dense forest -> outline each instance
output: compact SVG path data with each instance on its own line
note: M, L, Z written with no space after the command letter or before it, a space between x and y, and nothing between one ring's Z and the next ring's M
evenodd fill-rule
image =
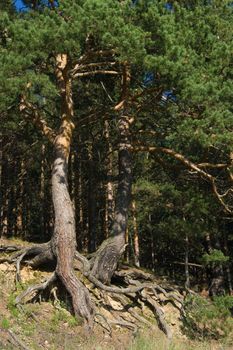
M159 325L170 339L171 332L147 291L152 287L139 276L149 274L166 278L178 286L179 292L189 298L188 308L195 298L203 305L209 300L222 307L229 317L233 306L232 294L233 222L233 135L232 92L233 12L232 2L225 0L139 1L95 0L62 0L58 1L25 0L20 4L7 0L0 0L0 238L8 243L1 246L1 260L16 264L16 279L20 284L20 267L26 264L35 269L46 266L54 271L46 282L35 286L31 285L15 299L18 305L32 292L44 290L56 282L70 295L74 315L83 318L87 328L92 330L96 310L86 279L98 289L121 296L136 295L155 309ZM14 240L31 242L24 248L11 245Z

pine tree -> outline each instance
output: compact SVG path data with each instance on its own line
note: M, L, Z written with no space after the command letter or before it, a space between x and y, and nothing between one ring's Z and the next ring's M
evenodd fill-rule
M94 312L87 289L78 279L73 270L73 263L76 256L84 265L84 273L92 282L102 286L110 282L125 247L125 238L133 177L132 153L141 151L155 154L152 181L157 180L158 163L162 164L168 174L171 166L179 166L178 174L185 177L181 181L173 171L174 180L178 179L185 190L189 192L185 204L194 196L188 182L198 180L197 187L203 187L213 194L225 212L231 213L231 183L232 121L231 100L232 88L231 75L232 29L230 24L232 20L232 10L225 1L206 5L201 1L174 2L173 7L164 6L164 2L140 1L134 6L125 1L82 0L78 1L63 0L57 9L34 3L32 9L10 20L6 13L0 14L0 32L8 34L1 40L0 53L0 112L8 114L14 127L23 119L35 126L49 143L54 155L52 178L52 189L55 217L54 232L49 242L29 249L26 254L35 256L30 263L32 267L56 259L56 271L46 286L56 278L60 279L71 296L76 317L81 315L91 326ZM68 166L73 136L81 121L80 115L89 116L91 103L95 121L102 112L108 119L110 114L117 120L113 142L117 145L119 162L119 178L112 234L99 248L90 263L76 251L75 217L68 185ZM179 204L177 217L170 217L163 227L163 222L159 224L161 231L179 225L183 237L191 232L190 224L186 224L184 217L196 224L190 213L191 209L184 213L180 199L183 195L167 181L160 180L156 186L166 197L171 189ZM8 113L12 105L19 108L20 113ZM99 108L107 91L108 97L103 108ZM104 82L114 94L112 99L105 87ZM177 246L170 256L180 253ZM199 205L197 195L194 207ZM138 166L143 167L143 158ZM150 216L149 225L154 223ZM199 201L205 207L205 201ZM166 207L166 202L161 204Z

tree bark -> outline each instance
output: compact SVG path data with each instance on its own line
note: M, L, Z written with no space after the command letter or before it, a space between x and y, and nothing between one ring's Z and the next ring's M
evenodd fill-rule
M80 151L81 139L79 134L78 138L79 152L75 153L75 164L76 168L75 181L75 198L76 216L77 220L76 225L76 235L78 234L79 239L77 240L78 248L78 249L83 250L84 242L84 216L83 189L83 172Z
M113 183L111 178L113 175L113 150L112 145L110 139L109 124L108 120L106 120L104 126L105 124L105 136L107 147L107 151L108 155L106 161L107 162L106 167L107 176L106 193L105 209L104 222L104 230L105 238L108 238L110 234L110 231L113 220L114 208L114 194Z
M217 262L218 263L215 262L211 263L210 271L211 273L211 279L209 289L209 296L211 297L219 295L223 295L225 294L224 285L224 281L223 268L221 263ZM213 250L210 234L206 233L205 239L206 237L207 251L210 255ZM220 248L220 244L218 240L216 245L219 250Z
M83 317L86 322L91 326L92 320L93 308L90 300L89 293L85 286L79 281L74 272L73 267L73 262L76 249L75 217L73 205L69 194L68 183L68 163L73 125L72 121L73 113L73 106L71 88L71 82L68 76L68 67L69 63L66 55L61 54L57 56L57 67L56 74L62 100L61 112L62 116L62 122L60 130L54 142L55 154L55 159L53 164L52 179L52 193L55 216L55 220L54 233L51 241L52 249L57 261L56 269L56 273L64 285L71 296L75 315Z
M185 288L188 289L190 288L190 283L189 266L189 238L187 233L186 232L185 239Z
M116 269L119 260L125 249L125 235L128 219L128 214L131 198L132 174L132 158L130 150L131 146L130 139L130 130L129 130L132 119L128 116L126 104L130 79L129 67L124 64L123 71L123 90L122 97L124 110L120 112L121 114L118 121L119 143L118 161L119 173L119 179L116 199L114 220L112 228L112 235L102 243L94 258L92 270L92 274L103 283L110 284L112 275Z
M18 236L22 237L23 231L23 205L24 185L24 181L25 169L25 165L24 160L21 160L19 164L18 184L17 197L17 216L16 220L17 232L17 236Z
M229 262L227 262L226 269L227 280L228 284L229 294L232 295L233 293L232 281L231 266ZM226 256L229 256L230 254L228 246L228 241L227 236L225 231L223 235L224 243L224 252Z
M40 192L41 210L40 224L41 228L41 237L45 236L46 229L45 226L45 185L45 146L46 145L42 144L41 149L41 156L40 175Z
M96 177L96 171L94 165L94 159L92 145L90 145L88 151L88 252L91 253L95 251L96 249L96 245L97 239L96 234L97 228L96 215L97 217L96 208L96 186L94 177Z
M133 239L134 245L134 262L135 266L140 267L140 259L139 261L140 253L139 242L138 229L137 225L136 210L136 203L135 198L132 202L132 211L133 229L133 233L134 241Z
M73 264L76 247L76 242L75 221L73 205L68 191L67 174L67 162L66 145L62 146L63 142L66 143L65 139L61 136L56 139L55 146L55 160L53 165L52 180L52 190L55 215L55 221L54 234L52 238L52 248L57 260L56 271L58 276L67 289L72 298L74 310L76 316L81 316L89 323L91 322L93 309L90 301L88 289L79 281L74 272L73 268Z
M125 147L119 151L119 174L120 178L117 191L116 203L115 212L114 222L112 228L112 236L105 240L98 250L95 257L93 266L92 270L92 274L105 284L109 284L112 276L117 266L118 261L125 249L125 234L127 226L128 218L128 211L130 203L131 187L132 180L131 159L131 155L129 150ZM125 124L125 118L124 116L120 122L124 119Z

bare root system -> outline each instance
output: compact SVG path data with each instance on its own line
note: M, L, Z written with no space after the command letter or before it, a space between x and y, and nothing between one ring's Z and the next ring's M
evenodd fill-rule
M111 335L114 325L118 325L118 327L126 327L134 333L139 329L143 327L148 327L152 329L157 329L157 324L170 341L172 338L172 328L166 317L165 306L168 304L176 310L180 316L183 316L183 297L177 289L170 286L162 286L155 281L155 276L138 268L124 266L115 272L114 277L118 284L106 285L99 281L92 273L91 266L89 260L78 252L75 255L74 267L76 271L75 275L79 284L71 286L77 289L77 299L72 300L74 310L76 309L74 304L83 299L78 297L84 289L79 286L85 286L85 294L89 293L88 297L91 301L93 311L88 322L89 326L99 324L105 331ZM34 268L52 259L51 244L47 243L25 248L13 246L4 247L0 247L0 252L6 253L4 257L0 259L0 263L8 262L16 265L16 282L21 283L20 269L22 264L28 265ZM24 291L16 297L15 304L19 306L24 303L40 295L47 290L51 291L53 286L61 278L55 269L47 280L35 285L30 286ZM74 282L61 281L70 296L69 284ZM75 315L78 317L83 315Z

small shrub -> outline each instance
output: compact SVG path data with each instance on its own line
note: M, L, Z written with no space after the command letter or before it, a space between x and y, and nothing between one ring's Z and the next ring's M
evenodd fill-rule
M186 332L190 336L194 338L199 337L211 337L217 339L222 338L226 338L233 330L233 320L231 314L231 309L233 306L233 296L224 296L216 297L212 300L204 298L200 296L187 296L185 303L185 316L184 325Z
M11 312L12 316L16 317L17 318L19 314L19 310L17 308L15 304L15 295L12 293L11 293L8 298L8 300L7 307L10 312Z
M5 329L9 329L10 327L10 323L8 319L4 318L3 318L1 322L1 328Z
M206 253L202 256L202 260L205 265L216 264L224 264L228 262L229 260L229 256L225 256L223 252L221 250L213 249L211 253Z

